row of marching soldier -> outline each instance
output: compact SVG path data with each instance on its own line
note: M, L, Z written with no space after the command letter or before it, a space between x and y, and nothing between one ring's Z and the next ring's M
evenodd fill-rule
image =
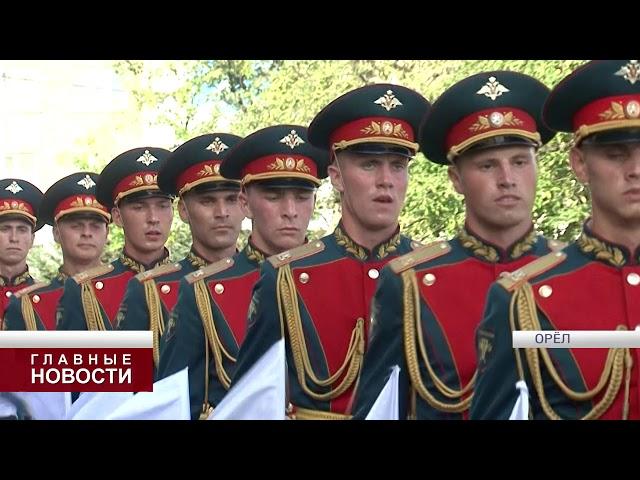
M195 137L173 151L144 146L117 155L99 175L82 171L62 178L44 193L18 177L0 180L0 319L4 330L152 330L156 380L188 368L192 419L215 417L218 404L224 418L273 418L267 411L292 419L512 419L523 393L529 402L521 418L612 419L640 418L637 349L513 349L510 336L513 330L634 330L640 323L640 65L634 61L589 61L550 90L533 77L509 71L480 72L451 86L432 104L414 90L391 84L368 85L343 94L320 111L308 126L283 124L266 127L243 138L225 132ZM532 219L539 150L557 131L575 134L568 160L578 181L589 187L591 212L579 237L567 245L537 234ZM403 236L398 222L407 189L410 163L419 150L428 160L446 167L455 191L464 198L465 224L453 238L421 244ZM52 282L37 283L29 274L25 260L37 229L50 224L63 253L63 263ZM283 343L286 372L278 380L287 391L283 405L262 405L270 398L241 380L254 377L262 359L279 343ZM339 196L342 218L332 233L316 241L306 238L317 188L326 176ZM191 227L192 247L186 258L173 264L166 249L176 197L180 218ZM100 261L110 221L124 230L124 247L118 259L104 266ZM251 235L241 251L236 246L243 218L251 218ZM249 402L223 402L231 396L252 395Z

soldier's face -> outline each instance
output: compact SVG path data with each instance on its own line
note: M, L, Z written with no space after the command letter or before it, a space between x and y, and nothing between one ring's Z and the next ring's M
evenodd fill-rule
M108 232L107 223L101 219L95 216L86 216L68 215L62 217L56 224L53 229L54 240L61 245L65 261L70 258L72 261L84 263L92 262L100 258L107 240Z
M328 169L333 187L341 194L342 216L366 230L377 231L396 227L398 223L398 218L404 203L408 182L408 159L404 156L393 154L383 154L373 155L348 151L338 152L338 158Z
M28 253L33 244L34 238L33 228L29 222L20 220L0 220L0 264L11 266L25 262Z
M172 201L163 197L149 197L121 202L119 206L112 209L112 216L114 223L124 229L125 237L125 242L131 255L140 254L151 254L162 250L169 236L173 216Z
M197 251L203 253L235 247L244 215L238 199L238 190L222 190L221 191L197 192L189 192L179 201L178 208L181 219L190 226L194 246Z
M531 214L535 198L537 179L537 167L534 147L525 146L508 146L466 153L455 161L455 166L449 167L449 176L457 193L464 195L467 221L472 225L479 225L484 230L492 231L508 229L531 223Z
M315 192L311 190L295 188L266 188L258 184L251 184L240 195L240 200L247 217L252 219L252 230L251 237L254 244L261 250L270 255L282 252L301 245L304 243L309 222L313 213L315 200Z
M636 143L603 145L590 145L572 149L570 156L572 167L578 179L590 188L594 221L629 226L633 225L640 229L640 142Z

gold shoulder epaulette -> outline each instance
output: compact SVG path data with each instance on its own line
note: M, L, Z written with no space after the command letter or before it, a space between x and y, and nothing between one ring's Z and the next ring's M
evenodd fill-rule
M225 270L233 266L234 262L233 258L226 258L208 265L186 275L185 278L188 283L191 284L195 283L197 280L206 278L220 272Z
M502 277L498 280L498 284L510 292L522 284L549 270L564 261L567 257L566 253L560 251L552 252L535 260L512 272L508 273L504 273Z
M394 273L398 274L421 263L441 256L449 252L451 249L449 242L445 240L439 240L419 247L411 252L401 256L389 262L389 266Z
M180 271L182 267L181 267L180 263L170 263L168 264L160 265L150 270L138 273L135 278L142 283L149 280L156 278L159 276Z
M268 260L276 269L291 262L297 260L313 255L324 250L325 246L323 242L318 240L300 246L273 256L269 257Z
M114 267L112 264L107 264L91 268L87 270L77 274L72 277L76 283L80 284L97 277L113 271Z
M563 249L567 246L567 242L560 241L560 240L553 239L549 239L547 240L548 248L553 252L559 251Z
M17 298L21 298L23 295L27 295L32 292L38 289L48 286L51 282L37 282L16 292L15 292L14 296Z

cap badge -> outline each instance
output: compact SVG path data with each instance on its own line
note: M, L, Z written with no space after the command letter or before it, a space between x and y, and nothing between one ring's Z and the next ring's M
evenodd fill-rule
M77 185L83 186L86 190L88 190L92 187L96 186L95 182L93 181L89 175L85 175L85 177L79 181L78 180Z
M510 92L510 90L498 82L495 77L491 76L486 84L481 87L475 94L483 95L489 98L494 101L500 96L504 93Z
M145 174L142 176L137 174L134 179L128 184L133 187L137 187L145 185L153 185L157 184L157 175L149 174Z
M625 112L628 118L638 118L640 115L640 103L637 101L633 100L633 101L628 102L626 106L625 107Z
M387 90L385 94L373 102L379 105L388 111L390 111L395 108L399 106L403 105L394 94L391 90Z
M5 190L9 191L14 194L14 195L23 190L23 188L19 186L17 182L15 181L13 181L10 185L5 188Z
M633 85L640 79L640 65L637 60L631 60L624 66L619 69L614 75L621 76L628 81Z
M305 173L310 173L311 171L309 167L305 163L304 159L300 159L296 162L295 158L289 157L285 159L278 158L272 163L267 166L268 170L282 171L287 170L292 171L294 170Z
M216 137L210 145L206 147L206 150L209 150L214 152L218 155L223 151L229 148L228 145L224 144L220 139L219 137Z
M383 135L404 138L408 140L409 136L400 123L394 124L388 121L380 122L371 121L369 125L361 130L362 133L369 135Z
M633 100L628 102L625 106L620 102L612 101L608 109L598 114L601 119L605 121L618 120L629 118L634 119L640 117L640 102Z
M486 115L478 116L478 120L468 128L470 131L475 132L492 128L500 128L504 126L519 126L523 125L523 121L518 118L511 111L503 113L496 111L487 116Z
M292 149L300 145L305 143L303 139L297 134L295 130L291 130L291 132L280 140L280 142L288 146Z
M159 160L154 156L147 150L145 150L145 151L137 160L137 162L143 163L147 167L151 164Z
M205 164L202 169L196 174L201 177L208 176L215 176L219 175L220 165L221 164Z

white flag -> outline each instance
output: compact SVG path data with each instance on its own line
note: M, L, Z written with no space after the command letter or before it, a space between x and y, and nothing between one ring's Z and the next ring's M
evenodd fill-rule
M0 393L0 416L14 416L25 417L35 420L61 420L65 418L71 404L71 396L69 392L14 392L12 393Z
M215 420L250 420L254 419L269 420L284 420L286 407L286 370L285 347L284 338L272 345L269 349L231 388L216 407L208 419Z
M85 392L80 394L80 397L71 405L66 418L72 420L103 420L110 414L117 409L120 405L133 397L133 392Z
M366 420L399 420L399 402L398 398L399 386L399 373L400 369L398 365L396 365L391 369L391 374L384 387L366 417Z
M524 381L520 380L515 385L516 389L519 391L519 395L509 418L509 420L529 420L529 394L527 385Z
M188 367L180 371L154 383L152 392L139 392L130 399L119 405L117 409L106 416L107 420L190 420Z

